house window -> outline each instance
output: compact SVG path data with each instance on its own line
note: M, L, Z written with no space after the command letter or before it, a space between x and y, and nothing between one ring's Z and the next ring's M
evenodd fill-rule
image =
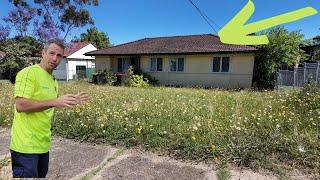
M213 60L213 72L229 72L230 68L230 57L214 57Z
M153 72L158 71L162 71L163 69L163 59L161 58L151 58L150 65L150 71L155 71Z
M130 65L130 58L118 58L118 72L125 72L129 69Z
M173 72L177 72L175 71L182 72L184 71L184 58L174 58L170 59L170 71Z
M81 65L77 65L76 68L76 70L77 78L80 79L86 78L86 66Z

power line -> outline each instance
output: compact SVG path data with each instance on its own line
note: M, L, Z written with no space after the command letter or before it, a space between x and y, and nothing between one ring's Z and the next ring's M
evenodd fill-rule
M314 7L312 3L307 0L305 0L305 3L309 6Z
M216 26L220 29L220 27L212 20L203 12L199 9L201 8L198 8L192 0L188 0L196 9L202 17L209 25L214 31L217 35L218 33L211 23L208 21L210 21Z

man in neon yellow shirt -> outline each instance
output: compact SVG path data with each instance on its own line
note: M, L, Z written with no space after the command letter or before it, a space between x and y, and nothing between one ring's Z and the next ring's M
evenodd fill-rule
M52 72L59 64L63 57L64 49L65 47L63 41L59 39L52 39L46 44L42 53L42 59L40 64L30 66L22 70L17 74L16 78L14 94L15 100L15 110L14 119L11 131L11 141L10 145L12 164L13 178L45 178L48 171L49 157L49 152L51 145L51 121L54 111L54 107L71 107L82 102L87 100L87 96L83 93L75 95L73 94L69 94L59 97L58 96L58 84L52 74Z

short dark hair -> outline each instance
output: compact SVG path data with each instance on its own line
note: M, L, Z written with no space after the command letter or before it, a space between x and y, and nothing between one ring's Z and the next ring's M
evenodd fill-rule
M64 40L58 38L54 38L49 40L45 43L44 47L44 51L47 51L49 46L51 45L49 44L55 44L62 48L63 49L65 49L65 45Z

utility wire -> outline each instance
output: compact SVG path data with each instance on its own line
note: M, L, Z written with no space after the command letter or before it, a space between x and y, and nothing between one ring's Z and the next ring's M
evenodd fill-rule
M313 4L307 0L305 0L306 4L309 6L313 7Z
M217 26L219 28L220 28L215 22L208 17L205 13L200 10L200 7L199 9L192 0L188 0L195 8L199 13L205 21L206 21L216 34L218 34L218 33L214 27L209 21L209 20L213 22L213 24Z

